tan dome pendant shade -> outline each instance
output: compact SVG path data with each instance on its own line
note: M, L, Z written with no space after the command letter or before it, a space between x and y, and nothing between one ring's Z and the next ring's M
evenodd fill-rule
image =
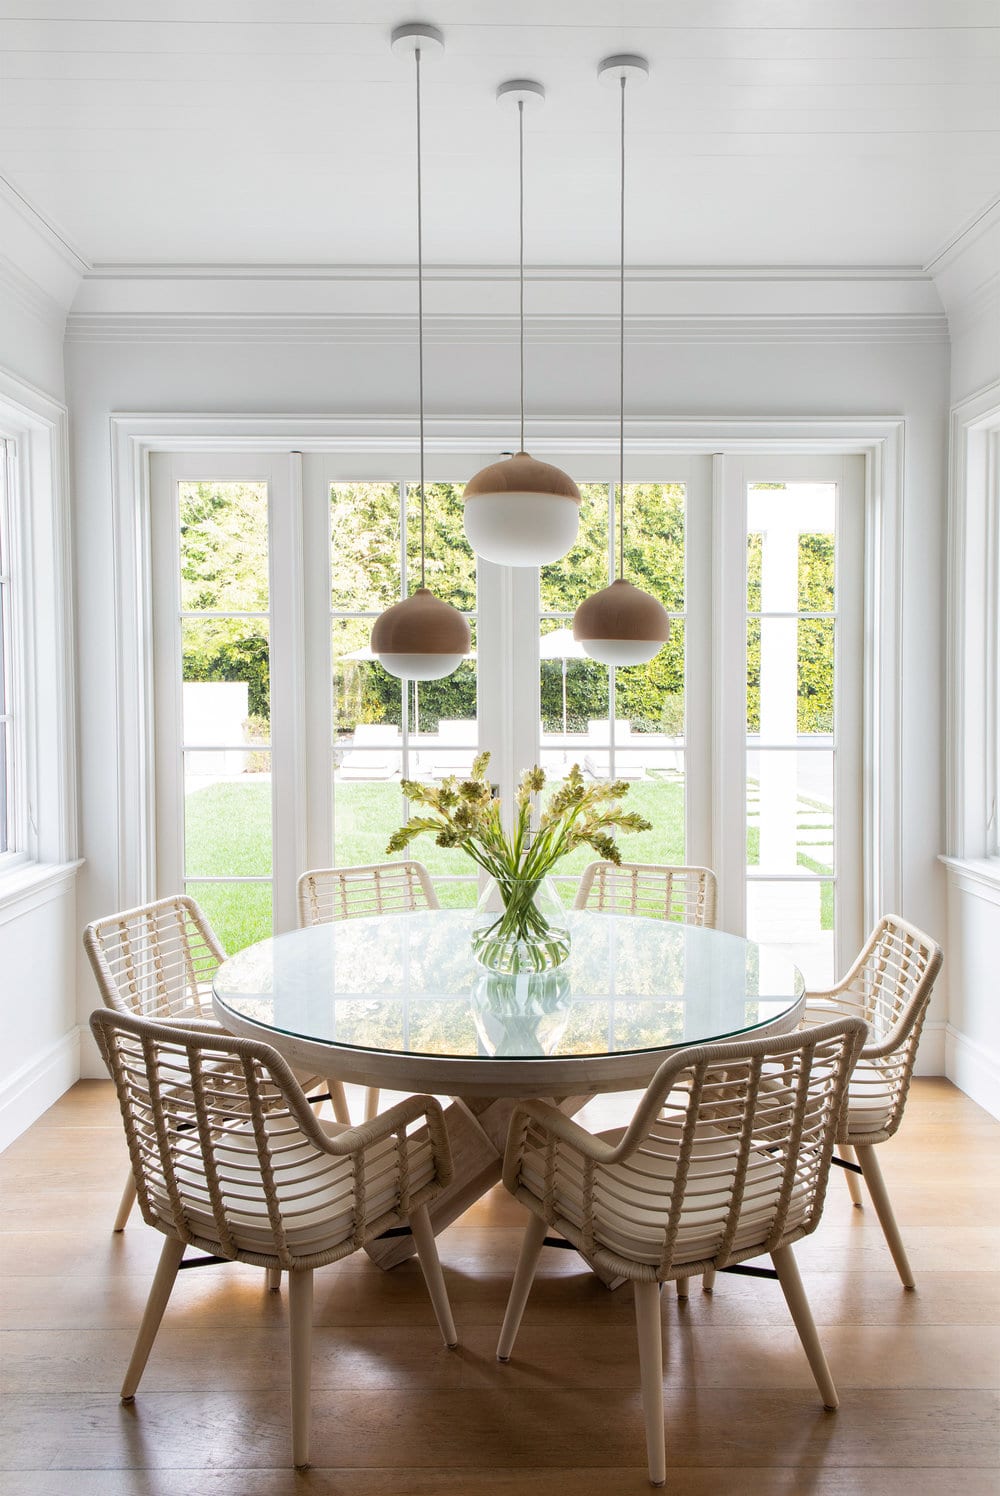
M370 635L370 648L387 674L403 679L432 680L451 675L471 650L471 630L466 616L438 598L425 586L425 464L423 326L422 179L420 66L423 53L443 51L443 35L438 29L418 22L395 28L391 43L394 52L414 55L416 80L416 175L417 197L419 452L420 480L420 586L413 594L384 611L376 620Z
M573 480L557 466L532 458L525 450L524 187L524 108L539 107L546 97L541 83L519 78L499 85L496 100L505 105L515 105L518 113L519 164L519 337L520 359L520 450L513 456L482 469L467 484L464 494L465 531L476 554L497 564L531 568L561 559L575 542L579 524L580 492Z
M587 598L578 606L573 619L573 634L588 656L609 665L624 666L646 663L659 653L669 636L669 616L659 600L625 580L624 497L624 367L625 345L624 312L625 250L625 93L628 80L643 81L648 77L648 63L640 56L628 54L606 58L598 70L599 79L620 89L620 276L619 338L620 346L619 395L618 578L607 587Z

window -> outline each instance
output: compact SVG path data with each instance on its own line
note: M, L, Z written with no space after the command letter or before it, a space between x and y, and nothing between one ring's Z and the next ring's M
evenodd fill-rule
M15 756L13 741L13 629L11 583L11 503L13 481L14 443L0 439L0 856L16 851L16 832L13 825Z
M1000 385L993 386L955 408L952 415L951 441L953 465L949 521L949 581L952 649L947 774L949 797L949 852L960 861L991 861L988 875L995 878L1000 857L1000 576Z
M578 604L618 574L618 484L584 483L578 540L566 559L541 569L539 586L540 762L555 779L575 762L593 778L620 778L630 783L629 804L653 822L653 831L624 837L621 847L626 861L684 863L686 847L685 782L685 526L687 490L684 482L626 483L624 506L628 579L659 596L670 614L670 636L666 647L648 664L624 668L608 666L588 658L572 636L572 618ZM564 893L594 855L583 847L559 864Z
M617 485L608 478L584 483L580 538L567 558L534 574L477 562L463 534L460 487L443 464L426 489L426 583L467 615L473 630L473 657L442 682L402 683L384 672L367 645L373 619L419 581L419 494L410 477L387 474L385 459L353 464L328 453L259 456L162 456L152 466L159 888L190 888L230 949L295 924L294 882L305 868L381 861L391 832L410 814L401 782L467 772L477 751L491 750L493 778L508 796L522 767L539 760L554 782L575 762L590 776L624 778L652 829L621 840L626 861L711 865L720 879L721 926L784 947L816 988L842 970L861 941L861 734L863 551L863 459L851 457L673 457L625 489L626 575L663 598L672 621L668 646L647 666L608 668L583 656L570 630L575 606L617 572ZM474 903L478 879L470 860L427 837L411 851L428 865L445 905ZM591 854L584 848L559 868L565 897Z
M403 481L329 484L329 541L333 691L331 859L334 866L384 861L389 836L410 815L400 780L440 780L447 774L467 775L479 750L476 657L476 559L464 535L460 484L440 482L426 484L426 581L437 596L469 616L474 654L450 676L438 681L404 682L387 674L372 656L368 642L374 618L419 583L420 513L418 484ZM463 854L438 848L429 837L402 856L418 858L428 866L444 906L474 905L477 894L476 870Z

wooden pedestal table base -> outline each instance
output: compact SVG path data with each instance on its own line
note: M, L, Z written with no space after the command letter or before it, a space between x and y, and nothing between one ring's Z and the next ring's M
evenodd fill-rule
M444 1112L453 1157L454 1171L452 1182L433 1202L428 1212L433 1232L438 1235L500 1181L510 1118L519 1101L508 1098L455 1098ZM387 1271L416 1253L412 1235L404 1230L401 1234L381 1237L370 1241L364 1249L374 1263ZM570 1116L581 1110L591 1096L553 1098L553 1103Z

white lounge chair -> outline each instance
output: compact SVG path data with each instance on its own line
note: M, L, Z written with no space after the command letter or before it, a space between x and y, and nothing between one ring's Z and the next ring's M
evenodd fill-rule
M590 719L588 723L588 739L593 746L588 748L584 755L583 766L595 779L606 779L610 778L609 719L596 720ZM630 780L642 779L645 775L645 764L633 751L615 756L615 778ZM631 727L629 720L615 719L615 750L632 746L636 741L632 736Z
M402 771L402 739L400 729L393 724L359 724L355 727L351 748L345 752L339 770L339 778L347 780L364 780L381 781L391 779Z

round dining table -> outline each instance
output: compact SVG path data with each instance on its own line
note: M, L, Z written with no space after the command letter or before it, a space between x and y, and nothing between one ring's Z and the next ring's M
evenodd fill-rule
M782 953L729 934L654 918L579 910L569 914L570 956L562 966L540 974L499 975L479 966L472 952L473 911L427 910L343 920L296 930L250 946L220 964L213 983L213 1007L220 1022L236 1035L263 1039L298 1069L372 1087L452 1097L445 1113L454 1162L454 1179L430 1209L432 1223L439 1232L499 1180L510 1114L519 1099L544 1097L572 1115L597 1093L645 1087L664 1058L678 1048L793 1029L804 1006L804 982L798 968ZM412 1240L404 1230L368 1244L369 1257L387 1269L413 1253Z

